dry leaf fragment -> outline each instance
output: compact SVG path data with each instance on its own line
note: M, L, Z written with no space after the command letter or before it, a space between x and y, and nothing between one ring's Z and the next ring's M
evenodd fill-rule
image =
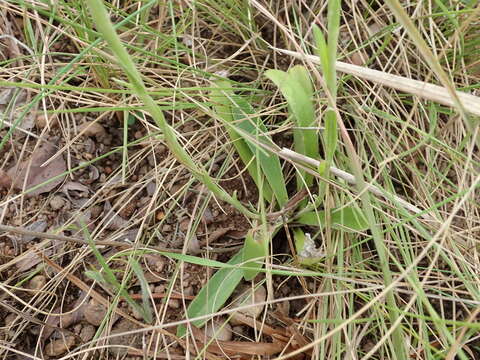
M36 150L31 157L31 159L21 162L8 170L7 175L12 179L14 188L22 190L23 189L27 190L33 187L41 184L57 176L59 177L47 183L26 194L27 198L50 191L63 182L64 176L59 176L67 170L65 161L61 155L57 157L46 165L42 167L41 165L54 155L55 155L56 149L52 143L46 143Z
M105 318L107 314L107 310L104 306L104 305L98 303L93 300L90 303L84 307L84 317L86 321L92 325L97 326L98 326L102 323Z

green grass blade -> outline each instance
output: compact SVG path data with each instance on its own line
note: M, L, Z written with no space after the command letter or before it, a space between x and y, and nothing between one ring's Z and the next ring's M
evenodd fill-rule
M153 321L153 317L150 300L149 294L150 294L149 284L147 280L144 275L143 271L140 265L137 260L132 257L129 258L129 263L136 276L140 283L142 296L142 305L143 309L142 314L146 322L150 323Z

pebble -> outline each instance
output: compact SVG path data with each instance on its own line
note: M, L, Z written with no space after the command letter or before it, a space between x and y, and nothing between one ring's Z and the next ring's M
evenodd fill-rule
M5 318L4 320L5 322L5 327L7 327L11 325L15 320L17 317L17 315L13 313L9 313Z
M48 356L58 356L63 354L69 350L74 346L76 341L74 336L65 336L67 337L55 340L54 340L45 346L45 354Z
M245 330L244 326L241 326L237 325L232 328L232 332L235 334L240 335L245 335Z
M203 214L202 218L202 222L203 222L207 225L208 225L214 222L215 219L212 212L209 208L206 208Z
M166 224L162 226L162 232L167 233L169 233L173 231L173 229L171 225L167 224Z
M185 296L192 296L194 293L193 287L191 285L187 287L186 287L183 292L184 292Z
M51 127L55 127L58 125L58 121L56 116L53 116L49 118L46 117L45 114L40 114L36 116L35 120L35 124L37 128L42 129L46 127L47 125L47 119L48 121L48 125Z
M103 321L106 315L107 311L107 309L102 305L91 301L85 308L84 313L84 317L86 321L92 325L97 326L99 326Z
M179 300L175 299L170 299L168 302L168 306L171 308L176 309L180 308L180 304Z
M162 257L155 255L151 255L146 257L147 264L156 272L160 273L164 270L165 266L165 261Z
M191 221L187 218L184 219L180 222L179 227L181 231L186 232L188 229L190 222Z
M82 340L82 341L87 342L91 340L94 336L96 331L95 327L92 325L89 324L84 326L83 327L81 330L79 335Z
M83 135L86 136L90 137L104 135L106 132L103 126L101 125L97 122L93 122L89 121L80 126L80 132L83 132Z
M46 277L43 275L38 275L34 277L29 281L28 288L32 290L40 290L46 283Z
M165 285L159 285L155 287L154 290L155 293L164 293L166 288L165 289Z
M65 200L62 196L58 195L54 195L56 196L53 196L49 203L51 208L54 210L58 210L62 209L65 205L66 201Z

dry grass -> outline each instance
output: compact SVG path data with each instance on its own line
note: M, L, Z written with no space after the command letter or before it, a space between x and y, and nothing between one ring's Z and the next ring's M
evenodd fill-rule
M226 203L215 199L170 152L161 132L127 84L127 79L100 38L82 1L57 2L54 7L41 1L0 1L0 109L4 115L1 129L0 170L4 171L34 154L47 141L57 145L56 157L64 157L68 170L57 190L30 197L16 189L0 190L0 224L14 227L0 233L0 336L0 358L46 358L47 345L56 339L60 345L72 336L76 342L60 355L63 359L132 357L163 358L235 358L233 350L216 351L195 331L180 339L175 336L175 327L185 322L184 310L219 265L230 260L252 222ZM473 116L464 121L454 102L434 102L427 96L412 96L357 75L340 74L336 107L360 161L365 180L423 210L429 217L415 216L390 198L371 198L394 280L387 288L371 233L351 234L329 230L314 234L326 258L310 269L299 268L286 234L276 236L267 272L255 279L267 288L266 310L256 323L233 328L235 341L263 343L256 353L267 350L273 335L293 342L284 351L256 358L354 359L397 359L397 354L391 334L401 328L407 357L418 359L480 359L477 318L480 304L478 247L480 235L478 118ZM205 0L197 2L111 2L112 21L116 24L131 15L117 30L145 80L149 93L162 108L182 147L230 194L237 190L241 202L257 209L258 192L238 158L221 121L211 109L208 93L213 75L226 72L242 94L248 95L279 146L290 147L292 127L283 98L263 75L267 69L287 69L300 62L310 70L315 83L318 119L328 106L322 75L314 61L274 52L273 47L305 54L312 54L311 25L315 22L326 31L326 1L223 1ZM404 7L426 44L412 40L384 2L343 2L338 50L340 61L440 86L438 74L424 57L426 49L434 54L452 89L469 93L473 108L479 104L480 7L461 2L415 2ZM78 325L64 326L68 314L76 314L92 301L109 308L91 338L82 340L80 331L92 324L83 318ZM333 180L329 207L359 200L355 188L342 180ZM101 279L105 272L81 231L83 224L128 296ZM129 296L141 305L141 278L148 282L154 319L150 324L124 300ZM335 167L351 172L345 136L335 155ZM399 322L391 324L385 298L388 289L394 292ZM101 124L105 132L86 137L82 125L89 120ZM285 161L286 180L294 179L294 163ZM140 333L134 345L117 334ZM224 321L236 311L227 309L219 313ZM65 205L57 209L53 202L60 195ZM139 276L132 268L137 261L144 274ZM119 329L117 318L125 319L127 326ZM129 351L110 352L126 345ZM171 252L169 258L158 250Z

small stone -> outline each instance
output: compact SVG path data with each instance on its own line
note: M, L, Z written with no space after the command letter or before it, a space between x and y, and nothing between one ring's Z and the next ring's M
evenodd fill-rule
M91 325L98 326L102 323L107 313L107 309L104 306L93 301L91 301L85 308L84 312L84 316L85 320L91 324Z
M356 51L347 58L347 61L351 63L352 64L359 66L365 66L366 63L368 59L368 57L363 50L359 50L357 51Z
M88 121L81 126L80 127L80 132L85 136L92 137L96 137L101 136L106 134L104 127L97 122Z
M161 155L163 155L166 151L167 150L166 146L165 146L161 144L159 145L157 145L155 149L156 154Z
M56 116L53 116L49 118L44 115L46 114L40 114L36 116L35 120L35 124L38 129L42 129L48 126L52 127L56 127L58 125Z
M245 333L245 328L242 326L237 325L232 328L232 332L237 335L244 335Z
M148 163L151 167L154 167L156 164L155 158L153 154L149 154L151 155L148 155L147 159Z
M92 219L96 219L102 213L103 209L102 207L98 205L93 205L95 206L92 206L90 214Z
M5 327L9 327L15 320L17 317L17 315L13 313L9 313L5 318Z
M78 335L78 333L79 335L82 329L83 329L83 325L79 323L80 324L76 324L73 328L73 332Z
M160 221L164 219L165 217L165 213L162 211L157 211L156 216L157 221Z
M43 275L38 275L34 277L29 281L28 288L32 290L40 290L46 283L46 277Z
M183 292L185 296L193 296L194 291L192 286L190 285L185 288L184 288Z
M186 232L188 229L190 222L191 221L187 218L185 219L184 219L180 222L179 227L181 231Z
M84 326L83 327L81 330L79 335L82 340L82 341L87 342L91 340L94 336L96 331L95 327L92 325L89 324Z
M277 304L277 310L282 314L288 317L290 312L290 303L289 301L285 301Z
M215 219L210 209L208 208L206 208L203 214L202 218L202 222L206 224L207 225L212 224Z
M66 201L62 196L56 195L54 196L53 196L49 203L51 208L54 210L59 210L61 209L65 206L66 202Z
M205 331L205 335L216 340L225 341L230 341L232 338L232 329L230 325L224 321L218 320L211 320L206 323L204 331Z
M75 344L75 337L73 336L67 336L64 338L58 339L53 341L46 345L45 350L45 354L48 356L58 356L63 354L72 348Z
M132 308L131 311L132 316L136 319L138 320L142 320L143 319L143 315L135 308Z
M162 232L165 233L169 233L173 231L173 229L171 225L167 224L166 224L162 226Z
M165 266L165 261L163 257L155 254L145 255L145 260L148 266L153 270L158 273L162 272Z
M0 169L0 188L10 188L12 184L12 180L10 176L3 170Z
M170 299L168 302L168 306L171 308L176 309L180 308L180 304L179 300L175 299Z

